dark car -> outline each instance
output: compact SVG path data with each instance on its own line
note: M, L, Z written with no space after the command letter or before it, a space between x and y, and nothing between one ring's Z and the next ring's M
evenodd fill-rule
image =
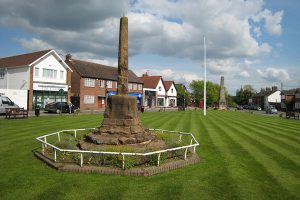
M243 110L243 106L239 105L237 105L236 108L238 110Z
M69 111L69 106L67 102L54 102L50 103L46 105L45 106L45 111L55 113L68 113ZM73 108L72 111L73 113Z

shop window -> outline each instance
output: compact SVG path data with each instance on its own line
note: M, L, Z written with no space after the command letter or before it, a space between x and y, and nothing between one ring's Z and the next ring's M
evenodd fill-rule
M94 104L94 96L88 95L84 95L84 104Z
M158 106L163 107L164 105L164 99L162 98L158 98Z
M87 87L95 87L95 79L85 78L84 81L84 86Z

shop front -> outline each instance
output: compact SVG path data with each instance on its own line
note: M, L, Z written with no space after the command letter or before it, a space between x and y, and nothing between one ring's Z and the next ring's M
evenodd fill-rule
M45 105L54 102L67 102L68 98L67 85L50 84L46 84L34 83L33 86L33 108L34 110L37 106L41 108L45 108ZM60 88L61 89L64 91L63 93L59 92Z

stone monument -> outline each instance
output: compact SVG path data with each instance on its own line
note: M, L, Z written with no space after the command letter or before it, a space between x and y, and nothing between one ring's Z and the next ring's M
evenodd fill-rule
M227 106L225 94L224 78L225 77L221 76L220 87L220 93L219 106L219 110L226 110L227 108Z
M128 96L128 17L121 17L120 20L119 45L118 58L118 78L117 95L107 97L107 104L105 109L104 118L102 123L100 127L96 128L96 130L90 133L86 137L86 141L92 143L99 145L114 145L146 143L150 142L155 139L155 136L147 129L143 127L140 121L137 108L137 102L136 97Z

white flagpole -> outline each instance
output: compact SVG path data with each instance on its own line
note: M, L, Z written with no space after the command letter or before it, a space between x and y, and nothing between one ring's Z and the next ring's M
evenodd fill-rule
M206 50L205 35L203 39L204 39L204 116L206 116Z

